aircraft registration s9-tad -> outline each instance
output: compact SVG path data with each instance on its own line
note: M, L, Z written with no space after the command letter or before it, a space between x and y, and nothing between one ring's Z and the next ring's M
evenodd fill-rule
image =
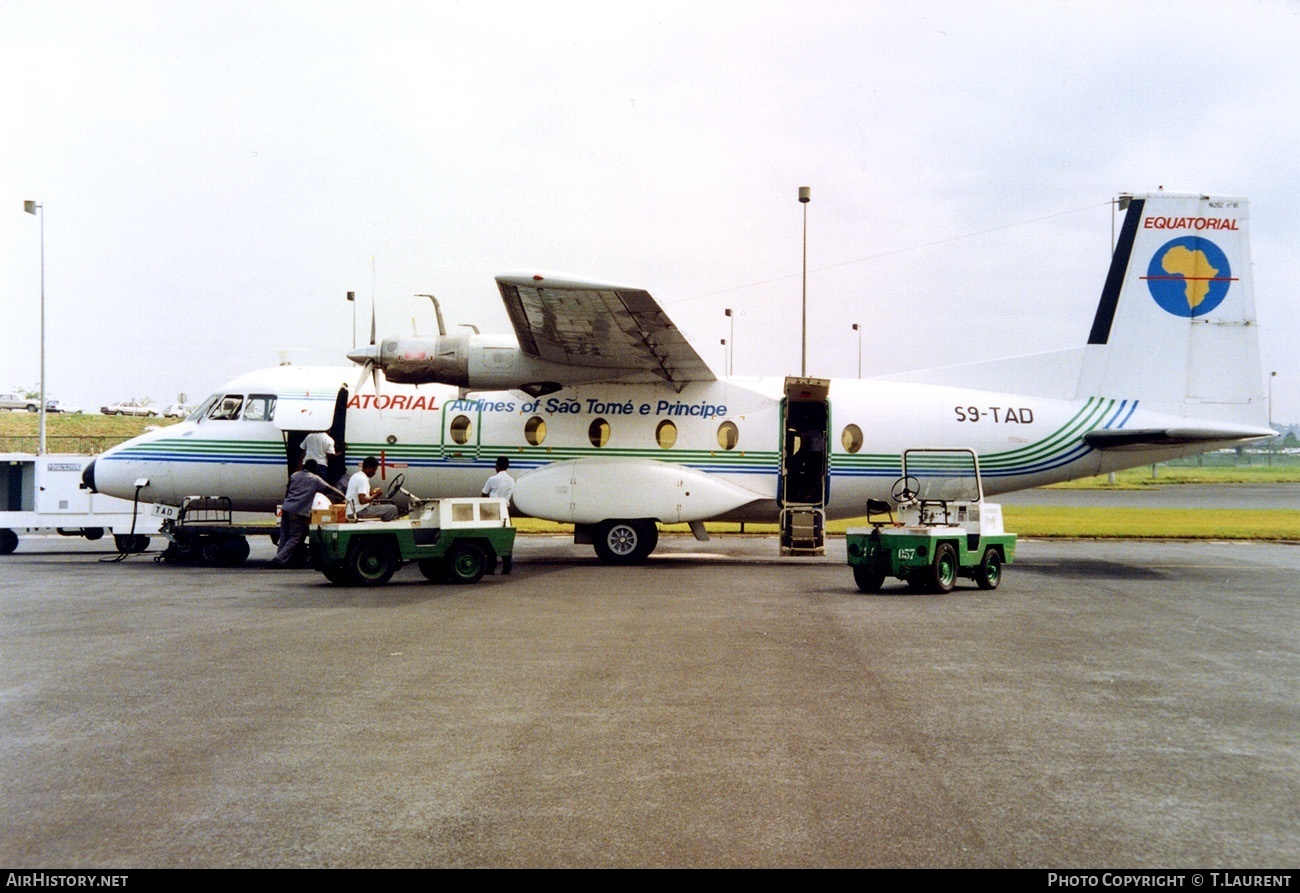
M140 499L175 505L192 494L228 496L239 510L271 510L279 502L305 433L328 429L354 466L366 454L379 456L385 480L401 472L407 488L425 497L478 495L498 456L507 456L518 477L513 499L519 513L575 524L575 540L592 543L606 562L638 562L654 550L658 523L688 523L701 539L705 520L781 521L783 550L818 546L824 520L862 515L867 499L888 499L904 450L915 447L969 448L978 453L987 493L994 494L1132 467L1271 436L1258 349L1248 241L1248 203L1243 199L1157 193L1130 199L1086 347L865 380L718 379L645 290L542 273L508 273L496 278L517 337L464 334L390 338L349 355L353 361L382 372L349 391L354 369L282 366L236 378L182 423L143 435L102 454L84 473L88 487L132 499L137 479L148 478Z

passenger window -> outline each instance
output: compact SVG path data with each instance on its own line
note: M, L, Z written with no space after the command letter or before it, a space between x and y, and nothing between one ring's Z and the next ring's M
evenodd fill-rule
M243 402L242 395L226 395L216 402L209 414L209 418L216 420L233 420L238 419Z
M472 428L471 420L466 415L459 415L453 419L450 428L450 435L453 442L459 445L464 445L469 442Z
M245 421L272 421L276 402L275 395L250 395L244 414Z
M530 445L537 446L541 445L546 438L547 428L545 420L538 416L534 416L528 420L525 426L525 436L527 441Z
M850 453L857 453L862 447L864 443L863 432L856 424L850 424L843 429L842 436L842 443L845 450Z
M602 418L598 418L590 424L588 433L591 444L596 447L602 447L606 445L609 439L611 431L609 422Z
M725 421L719 426L717 434L717 439L720 446L725 450L731 450L735 448L738 442L738 428L732 421Z
M670 420L665 420L660 422L656 429L655 436L659 447L666 449L673 447L677 438L677 429L674 423Z

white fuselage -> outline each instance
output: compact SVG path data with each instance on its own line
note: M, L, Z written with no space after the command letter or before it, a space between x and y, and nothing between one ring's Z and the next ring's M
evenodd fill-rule
M708 519L771 520L776 516L783 443L782 379L732 379L689 384L680 393L661 385L584 384L535 399L517 391L472 394L462 399L452 386L383 384L377 396L369 384L348 401L345 437L349 472L368 454L381 460L376 485L405 474L405 488L424 498L478 495L499 456L507 457L517 480L573 459L588 467L610 462L600 488L570 491L566 481L534 491L526 510L545 518L585 521L595 517L653 517L666 522ZM825 510L830 518L861 516L868 498L884 499L898 475L901 452L915 446L974 449L980 457L986 493L994 494L1085 476L1205 450L1206 443L1133 453L1094 450L1080 438L1089 430L1150 428L1160 420L1123 396L1068 400L900 382L836 380L829 391L829 485ZM271 421L199 417L143 435L103 454L95 463L94 482L99 491L131 499L138 479L149 478L140 499L175 505L190 495L227 496L236 510L273 510L283 497L288 463L285 441L295 422L278 414ZM277 395L283 407L306 392L331 401L355 369L288 366L242 376L219 392L224 395ZM676 472L685 497L665 508L659 495Z

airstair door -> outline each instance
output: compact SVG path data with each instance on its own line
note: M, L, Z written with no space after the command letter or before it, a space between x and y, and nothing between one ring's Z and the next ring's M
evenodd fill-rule
M780 479L778 485L778 501L781 511L781 555L824 555L825 507L829 493L829 448L830 410L828 398L830 381L822 379L788 377L785 383L785 397L782 403L781 422L782 426Z

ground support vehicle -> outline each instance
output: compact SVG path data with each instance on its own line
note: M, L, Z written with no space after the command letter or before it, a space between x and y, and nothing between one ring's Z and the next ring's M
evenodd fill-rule
M904 580L913 591L950 592L959 576L970 578L982 589L996 589L1001 581L1003 566L1014 561L1016 535L1004 533L1000 504L984 502L977 455L970 450L910 450L903 453L902 474L892 489L892 503L872 500L868 506L869 528L849 529L846 535L848 561L861 592L878 593L887 577Z
M97 540L111 532L119 552L140 552L148 548L150 535L158 532L160 521L150 513L151 505L91 492L80 486L83 469L93 457L73 454L0 453L0 555L10 554L18 547L20 531L55 530L61 535Z
M503 573L511 572L515 530L510 526L506 500L486 498L449 498L422 503L409 519L385 522L364 520L313 524L310 538L312 564L333 583L369 586L384 585L404 562L415 560L426 579L439 583L475 583L486 574L494 573L499 563Z
M279 536L279 523L272 520L236 524L230 498L190 496L184 499L180 507L156 506L154 511L163 517L161 531L170 543L160 557L165 562L233 567L242 564L250 553L249 536L270 536L274 542Z

